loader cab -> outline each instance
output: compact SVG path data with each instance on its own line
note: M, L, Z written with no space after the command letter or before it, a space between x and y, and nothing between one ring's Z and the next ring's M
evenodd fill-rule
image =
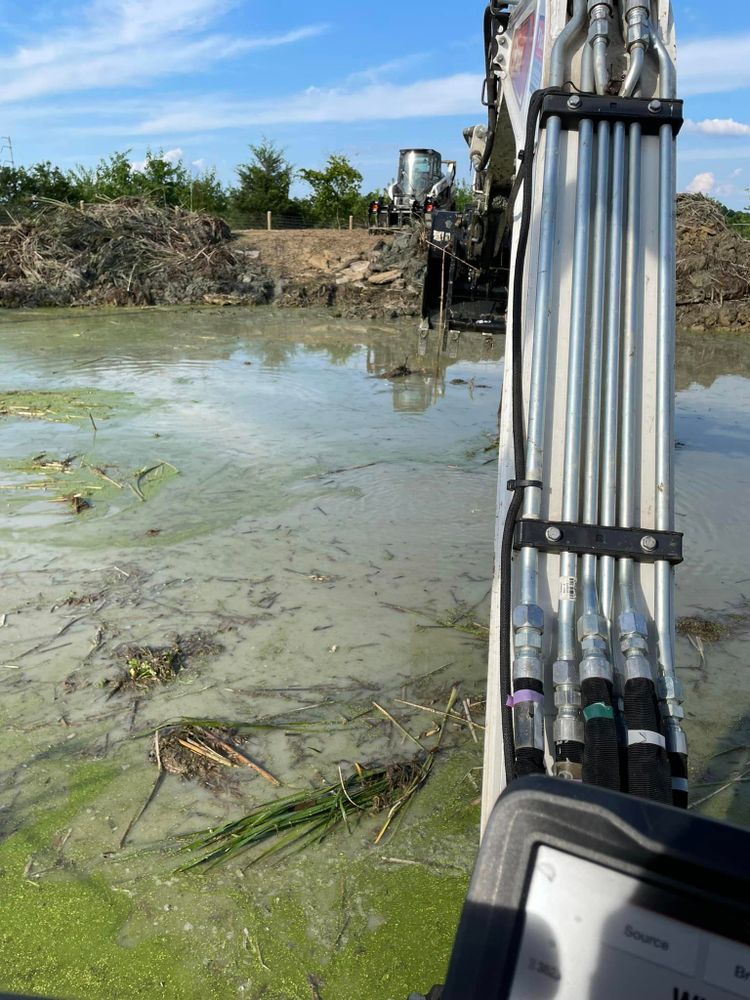
M440 153L431 149L405 149L400 151L397 182L398 187L405 197L413 198L421 204L436 183L442 179L442 158Z

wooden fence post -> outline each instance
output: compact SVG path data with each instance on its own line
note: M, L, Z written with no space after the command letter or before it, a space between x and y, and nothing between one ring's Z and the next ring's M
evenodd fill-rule
M270 231L272 230L272 212L268 210L267 215L267 230Z
M353 230L353 215L349 215L349 231Z

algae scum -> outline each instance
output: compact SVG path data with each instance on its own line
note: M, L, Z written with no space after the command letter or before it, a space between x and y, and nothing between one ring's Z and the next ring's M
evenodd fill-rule
M455 358L420 356L415 330L266 311L17 314L2 318L0 545L4 572L0 662L2 755L0 776L0 989L62 997L246 997L398 1000L441 981L477 844L486 641L496 483L492 448L502 367L502 341L487 350L467 337ZM681 666L692 749L693 795L701 810L746 823L750 693L742 676L747 628L747 543L740 498L747 492L750 344L695 335L681 338L678 356L678 512L688 559L678 573ZM184 849L198 833L247 817L263 803L293 801L309 808L324 785L342 789L343 817L320 844L259 862L252 846L215 867L176 871L203 856ZM438 742L429 780L373 844L393 806ZM395 764L380 789L356 770Z

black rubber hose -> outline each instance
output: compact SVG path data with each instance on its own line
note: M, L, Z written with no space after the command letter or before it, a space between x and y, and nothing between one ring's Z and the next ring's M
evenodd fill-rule
M686 784L688 779L688 759L686 754L673 752L668 754L671 770L672 779L677 779L681 784L684 783L686 787L672 787L672 802L677 808L687 809L688 805L688 793Z
M522 210L512 283L512 426L515 480L509 487L513 493L505 519L501 544L499 566L501 586L499 640L500 687L504 761L507 781L517 772L512 710L507 703L511 693L511 567L515 527L523 504L525 469L525 435L524 422L522 336L523 306L523 284L532 213L533 186L533 164L535 153L536 125L545 95L563 93L562 88L549 88L534 93L531 97L526 127L525 144L520 168L510 196L509 217L519 190L523 187ZM536 771L544 771L543 758Z
M484 20L485 78L488 113L488 128L483 156L476 168L477 172L483 171L489 162L494 146L498 113L497 103L498 99L498 92L497 81L492 66L492 48L494 37L495 15L492 4L485 9Z
M583 782L619 791L621 786L619 750L617 738L617 728L612 701L612 684L602 678L587 678L582 681L581 687L584 722Z
M628 792L647 799L671 804L673 798L672 793L670 764L665 747L649 741L636 738L628 747ZM626 681L624 689L624 709L628 732L643 731L663 736L661 716L653 682L646 678L636 678Z

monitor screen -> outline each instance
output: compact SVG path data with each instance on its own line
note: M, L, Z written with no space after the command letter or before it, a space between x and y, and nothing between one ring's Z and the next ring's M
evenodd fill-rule
M651 887L633 877L547 846L539 846L526 898L524 923L510 995L511 1000L670 1000L733 1000L750 997L750 946L700 927L700 910L675 894Z

